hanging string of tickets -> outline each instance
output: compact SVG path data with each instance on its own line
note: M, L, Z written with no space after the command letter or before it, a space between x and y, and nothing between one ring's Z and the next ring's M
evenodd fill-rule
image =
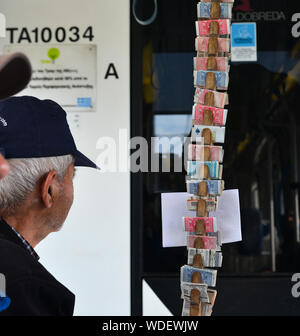
M224 189L224 181L222 180L224 151L222 146L215 144L223 144L225 140L225 128L228 115L228 109L223 107L229 104L227 91L229 82L230 58L230 41L233 0L216 1L212 0L202 0L197 5L197 13L195 46L196 54L194 58L194 83L195 89L194 104L192 112L193 121L192 132L192 142L188 147L188 156L186 181L187 191L190 195L187 204L188 210L195 211L195 217L183 217L183 227L186 232L188 256L187 264L182 266L180 271L181 289L181 297L183 301L182 316L210 316L212 312L217 293L212 287L216 286L217 270L213 269L222 266L221 238L218 229L218 224L215 217L209 217L210 212L216 212L218 205L218 200Z

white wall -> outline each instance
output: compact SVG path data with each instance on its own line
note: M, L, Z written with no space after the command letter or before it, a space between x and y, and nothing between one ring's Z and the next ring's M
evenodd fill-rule
M75 315L130 315L130 180L129 172L121 173L101 173L88 168L80 168L75 179L75 200L68 218L62 230L47 237L37 248L41 261L54 276L76 294ZM78 148L95 161L100 152L96 147L97 139L102 136L118 137L119 128L129 129L129 105L130 101L129 82L129 1L119 0L1 0L0 12L6 15L6 27L27 27L31 29L38 27L50 27L55 28L59 26L69 27L75 25L80 27L93 26L95 38L92 44L97 44L98 54L98 67L97 112L80 116L80 128L73 131ZM118 72L119 80L112 77L104 80L108 64L113 62ZM9 43L8 36L0 41L0 54L4 45ZM90 43L82 40L78 43Z

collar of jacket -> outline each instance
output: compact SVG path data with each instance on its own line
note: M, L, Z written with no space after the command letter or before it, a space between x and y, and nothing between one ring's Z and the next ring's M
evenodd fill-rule
M24 237L13 228L2 218L0 218L0 238L8 240L20 246L28 251L35 259L39 260L39 256L38 255L33 248Z

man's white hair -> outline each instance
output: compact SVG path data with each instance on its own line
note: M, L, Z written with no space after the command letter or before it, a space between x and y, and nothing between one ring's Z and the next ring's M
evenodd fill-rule
M9 174L0 180L0 214L12 215L17 208L34 190L39 179L44 175L53 170L57 171L58 179L61 180L64 176L68 167L74 160L72 155L63 155L63 156L39 158L9 159L7 160L10 166L10 170Z

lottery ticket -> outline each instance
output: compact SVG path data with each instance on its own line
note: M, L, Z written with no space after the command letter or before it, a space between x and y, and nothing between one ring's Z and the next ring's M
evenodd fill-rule
M229 81L229 75L227 72L213 71L205 71L202 70L198 71L194 71L194 86L196 87L205 88L206 83L206 79L207 73L214 73L216 81L216 89L219 90L227 90Z
M193 124L196 125L202 125L204 121L204 112L207 110L211 111L213 120L213 124L216 126L225 126L227 118L228 110L226 109L222 109L214 107L197 104L194 104L193 107L192 112Z
M231 21L227 19L224 19L220 20L202 20L196 21L195 26L196 24L196 32L197 36L209 36L210 34L210 26L211 22L215 21L218 23L219 31L219 35L222 36L229 36L231 33Z
M193 263L193 259L196 254L200 254L202 256L203 264L204 267L221 267L223 258L222 253L221 251L216 249L214 250L190 248L188 248L188 258L187 262L191 267Z
M201 197L201 199L204 199L206 202L206 210L209 212L215 212L217 208L218 204L218 196L216 197ZM194 196L192 197L190 197L187 201L187 209L190 211L197 211L198 202L200 198L200 197Z
M209 303L201 302L201 304L199 308L199 315L197 316L210 316L212 312L212 305ZM190 316L190 301L185 299L183 302L182 316Z
M197 238L201 238L203 242L203 249L216 249L217 247L216 241L216 237L203 236L197 235L192 235L188 234L187 237L187 246L188 248L192 248L194 247L194 243Z
M223 165L219 164L219 162L217 161L187 161L187 175L192 179L201 179L206 178L204 175L204 171L203 167L205 164L208 168L209 174L209 178L214 179L222 179Z
M192 127L191 138L193 142L203 143L202 131L205 129L209 129L211 130L212 140L213 143L224 143L225 139L225 127L212 126L200 125L193 125Z
M183 223L184 231L189 232L195 232L195 229L197 221L201 220L204 222L205 226L205 231L208 232L216 232L217 228L217 222L215 217L183 217Z
M200 104L205 105L205 97L208 92L213 92L214 96L214 106L218 108L224 108L224 106L229 104L228 94L225 91L224 93L222 92L214 91L197 87L195 90L194 101L195 104Z
M218 270L207 269L203 269L195 268L191 266L187 265L185 265L181 267L181 282L187 282L192 283L192 277L194 272L198 272L201 274L202 282L200 282L206 284L209 286L213 287L216 285L217 271Z
M201 52L208 52L209 41L209 37L206 37L200 36L195 38L195 50ZM218 43L218 52L221 53L226 53L230 52L230 50L231 42L229 38L219 38L217 39Z
M197 6L197 12L198 18L210 18L211 16L211 6L212 6L210 2L204 3L206 2L199 2ZM232 10L233 4L231 3L220 3L220 18L223 19L231 19L232 15Z
M229 60L228 57L216 57L216 63L217 67L216 71L218 71L229 72L230 68L229 64ZM194 70L197 71L203 70L207 70L207 67L208 57L194 57Z
M221 242L220 236L220 232L218 231L214 232L207 232L205 236L205 237L209 237L207 243L205 238L202 239L204 244L204 249L213 249L220 250ZM189 247L193 248L194 246L194 242L196 238L201 236L202 235L197 235L193 232L187 232L187 247Z
M201 302L210 303L210 301L208 293L208 286L205 284L199 284L187 283L183 282L185 283L181 283L181 299L185 299L189 301L190 301L190 294L192 289L197 289L200 293L200 298Z
M190 194L198 195L199 184L204 181L207 185L207 191L208 195L213 195L217 196L221 195L223 190L224 190L224 181L222 180L187 180L186 183L187 188L187 192Z
M219 161L221 164L223 161L224 151L222 147L220 146L211 146L196 144L190 144L189 143L187 156L189 161L204 161L204 158L208 161ZM208 149L209 153L209 157L205 158L205 150Z

